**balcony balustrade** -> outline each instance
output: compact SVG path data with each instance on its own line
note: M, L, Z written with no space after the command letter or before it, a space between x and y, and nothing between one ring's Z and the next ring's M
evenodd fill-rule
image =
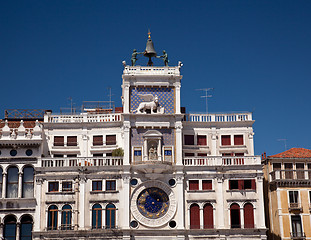
M183 164L186 166L221 166L242 165L256 165L261 164L259 156L250 156L236 157L232 157L224 156L226 157L220 156L209 156L205 157L184 157L183 160Z
M302 211L302 207L301 203L294 202L296 203L293 202L288 204L290 205L288 207L290 212L291 211Z
M191 122L228 122L247 121L251 121L252 119L252 113L226 113L222 114L186 114L184 120L184 121Z
M83 157L63 158L43 158L41 161L41 167L53 168L56 167L66 167L87 166L119 166L123 165L123 157L114 157L108 156L110 157Z
M311 180L311 171L309 170L276 170L271 172L270 173L270 181L281 180Z
M291 235L291 239L295 240L299 240L306 239L305 233L303 232L292 232Z
M81 113L83 114L71 115L56 115L46 114L44 118L44 122L53 123L82 123L86 122L90 123L95 122L120 122L121 120L121 115L120 113L100 114L93 114Z
M166 66L164 67L146 66L126 66L124 69L123 74L126 75L168 75L166 74L173 75L180 75L179 67L170 67Z

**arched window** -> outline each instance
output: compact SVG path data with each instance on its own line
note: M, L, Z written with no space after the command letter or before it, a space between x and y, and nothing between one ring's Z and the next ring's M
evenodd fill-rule
M62 212L62 224L61 229L64 230L70 230L71 228L72 211L72 209L70 205L65 205L64 207L63 205Z
M22 192L22 197L25 198L33 198L34 196L34 171L33 167L27 166L29 167L25 167L23 171L23 175Z
M240 217L240 208L238 204L234 203L230 206L230 216L231 224L231 228L241 228Z
M196 204L192 204L190 208L190 229L200 229L200 210L198 205Z
M58 218L58 210L57 206L53 205L49 207L48 212L48 225L47 223L48 230L57 230Z
M16 218L12 215L8 215L10 216L5 217L4 224L4 231L3 235L4 239L9 240L16 240Z
M6 194L7 198L17 198L18 196L18 168L16 167L9 167L7 173L7 187Z
M0 199L2 196L3 182L3 171L1 167L0 169Z
M108 229L117 227L116 226L115 224L116 220L116 208L114 204L108 204L106 207L106 228Z
M92 211L92 228L95 229L100 229L102 226L102 208L100 204L95 204L94 206L93 204Z
M250 203L246 203L244 206L244 228L254 228L254 216L253 205Z
M24 215L21 220L20 231L20 240L32 240L32 233L33 221L32 217L28 215Z
M209 229L214 228L213 221L213 206L210 204L205 204L205 205L203 209L204 223L204 229Z

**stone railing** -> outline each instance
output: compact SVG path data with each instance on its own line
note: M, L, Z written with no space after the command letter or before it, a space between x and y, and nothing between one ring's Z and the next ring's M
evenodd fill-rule
M161 67L155 66L126 66L124 69L123 74L128 75L180 75L179 67L171 67L165 66Z
M270 181L279 180L307 180L307 179L311 180L311 170L277 170L270 172Z
M56 115L46 114L44 117L44 122L53 123L79 123L86 122L90 123L95 122L117 122L121 121L121 115L120 113L102 114L93 114L81 113L83 114L75 115Z
M205 157L184 157L183 160L183 165L190 166L222 166L241 165L256 165L261 164L261 158L258 156L253 156L233 157L212 156L209 156Z
M39 161L42 163L38 166L50 168L61 167L66 167L87 166L118 166L123 165L123 157L74 157L72 158L43 158Z
M229 122L244 121L248 121L252 120L252 113L223 113L225 114L220 113L216 113L214 114L186 114L184 120L184 121L197 122Z

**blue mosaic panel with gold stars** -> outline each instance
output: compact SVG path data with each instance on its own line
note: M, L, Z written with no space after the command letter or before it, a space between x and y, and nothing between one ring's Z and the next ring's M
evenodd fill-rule
M133 128L131 130L131 142L132 146L143 146L143 137L144 133L151 129ZM163 140L162 144L165 145L174 145L174 130L172 129L155 129L158 131L162 133L162 140Z
M152 94L153 96L157 95L159 104L160 107L164 107L164 113L167 114L174 114L174 90L173 88L163 87L135 87L131 88L131 111L133 111L137 109L140 103L145 101L139 96L137 95Z

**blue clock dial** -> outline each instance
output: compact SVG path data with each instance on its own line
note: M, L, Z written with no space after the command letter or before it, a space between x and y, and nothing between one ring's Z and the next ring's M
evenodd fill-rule
M169 199L167 195L164 191L160 189L155 187L151 187L144 190L140 193L137 199L137 205L139 210L141 214L148 218L154 219L162 217L167 211L169 207Z

